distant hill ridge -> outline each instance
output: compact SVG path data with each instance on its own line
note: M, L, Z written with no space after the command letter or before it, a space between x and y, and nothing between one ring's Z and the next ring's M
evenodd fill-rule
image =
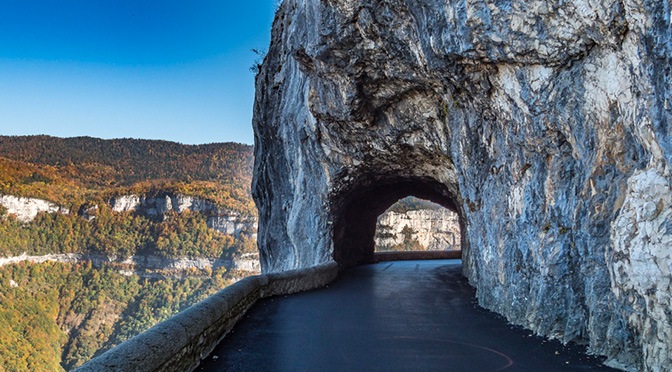
M66 166L88 164L97 164L114 167L123 178L123 182L132 182L148 178L201 179L201 180L226 179L231 171L246 167L251 175L252 146L236 143L215 143L200 145L184 145L179 143L160 140L126 139L113 139L109 140L87 137L60 138L40 135L42 136L0 136L0 156L19 161L54 166ZM214 165L237 165L228 169L213 168Z
M400 200L391 206L386 212L392 211L398 213L405 213L410 211L419 210L439 210L445 208L440 205L427 200L422 199L412 196L408 196Z
M96 199L130 193L153 193L168 191L196 196L213 201L221 206L249 214L255 213L249 190L252 176L252 146L235 143L215 143L200 145L186 145L162 140L118 139L107 140L89 137L62 138L47 136L0 136L0 194L6 194L40 198L71 207Z

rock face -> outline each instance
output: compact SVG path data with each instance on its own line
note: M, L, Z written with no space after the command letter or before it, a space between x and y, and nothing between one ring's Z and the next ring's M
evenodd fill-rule
M423 250L460 250L460 234L459 223L457 214L442 207L441 209L426 209L410 210L402 213L389 210L380 215L377 220L375 243L377 250L388 250L393 246L403 244L406 238L405 231L409 231L408 239L417 241Z
M212 202L191 196L179 194L165 193L157 196L135 195L123 195L114 197L109 202L114 212L126 212L131 211L152 217L159 217L171 211L181 213L187 210L207 214L207 226L226 234L237 236L244 234L256 238L257 224L256 218L249 216L243 216L238 212L220 209Z
M139 195L123 195L112 198L109 202L114 212L119 212L136 211L148 216L158 216L166 213L170 211L175 211L181 213L187 210L198 212L213 212L217 207L212 203L201 199L190 196L178 194L163 193L155 196Z
M21 197L18 197L10 195L0 195L0 205L7 209L7 213L15 215L18 220L25 223L32 221L40 212L51 213L59 213L68 214L69 210L47 201L41 199Z
M170 211L181 213L187 210L206 214L208 227L229 235L238 236L243 234L256 239L257 223L256 218L252 216L244 216L237 212L219 209L213 202L190 196L178 194L164 194L159 196L131 195L123 195L111 198L109 202L113 211L118 212L134 211L152 217L159 217ZM19 221L26 223L32 221L40 212L69 214L68 209L44 200L32 198L18 197L10 195L0 195L0 205L6 209L8 214L14 214ZM80 208L79 215L89 220L94 220L98 206L87 206Z
M0 267L7 265L23 262L39 263L50 262L75 263L82 262L90 262L96 267L113 264L126 268L124 272L134 273L143 276L156 274L159 270L161 274L170 273L181 273L190 269L215 269L221 267L254 273L260 273L259 261L256 253L245 254L231 260L226 259L194 258L183 257L179 258L169 258L150 255L138 255L126 257L122 257L74 253L62 254L52 254L36 256L24 254L19 256L7 257L0 257ZM126 270L133 269L133 271Z
M263 272L275 272L335 260L344 267L372 260L376 217L398 199L412 194L455 210L460 217L464 272L478 289L479 303L536 332L562 340L588 343L589 351L607 356L610 365L645 370L668 370L672 363L672 315L670 311L670 289L672 219L670 215L672 136L670 93L672 38L669 0L422 0L285 0L277 13L269 52L258 75L254 122L256 153L253 193L259 209L259 242Z

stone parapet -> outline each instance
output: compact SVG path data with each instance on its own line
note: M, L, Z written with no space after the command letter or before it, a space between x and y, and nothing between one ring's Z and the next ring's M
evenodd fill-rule
M338 272L338 265L334 261L308 268L247 277L132 338L88 362L76 370L80 372L89 371L193 371L199 364L228 333L253 304L261 298L304 291L321 287L334 280Z

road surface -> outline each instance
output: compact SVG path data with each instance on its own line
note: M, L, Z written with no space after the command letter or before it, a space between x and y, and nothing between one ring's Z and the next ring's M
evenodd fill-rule
M353 268L342 273L337 280L325 288L292 295L269 298L259 301L244 317L197 370L202 371L503 371L561 371L612 370L601 365L599 359L585 355L580 346L567 346L532 335L530 331L508 324L505 318L476 306L475 291L461 274L461 260L385 262Z

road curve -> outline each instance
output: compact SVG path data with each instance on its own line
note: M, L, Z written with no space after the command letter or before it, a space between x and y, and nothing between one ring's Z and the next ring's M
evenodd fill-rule
M597 358L585 355L579 345L567 346L532 335L530 331L508 324L505 318L476 306L475 291L461 274L461 261L455 260L386 262L349 269L327 288L286 296L269 298L259 301L201 365L197 371L452 371L562 371L611 370Z

